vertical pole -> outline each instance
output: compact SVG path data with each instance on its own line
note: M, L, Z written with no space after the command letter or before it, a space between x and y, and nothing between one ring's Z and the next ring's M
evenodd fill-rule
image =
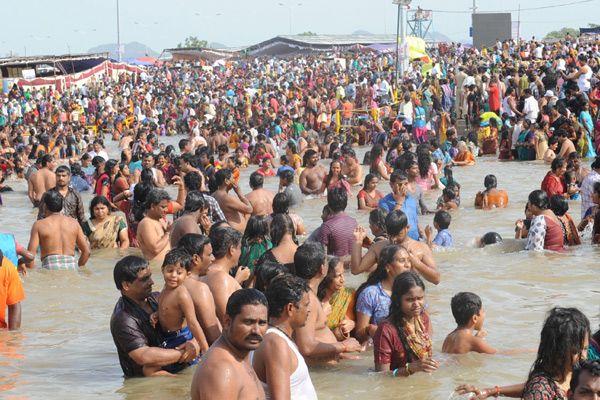
M120 32L120 25L119 0L117 0L116 4L117 6L117 45L118 61L121 62L121 51Z
M404 78L406 67L407 54L406 37L406 30L407 26L406 18L408 6L402 5L401 8L401 34L402 52L402 56L400 62L400 73Z
M399 57L399 41L400 31L401 7L399 3L398 2L397 22L396 43L396 75L395 73L396 79L396 84L398 83L399 77L399 64L400 66Z
M517 30L517 43L521 42L520 41L520 11L521 7L519 2L518 9L518 13Z

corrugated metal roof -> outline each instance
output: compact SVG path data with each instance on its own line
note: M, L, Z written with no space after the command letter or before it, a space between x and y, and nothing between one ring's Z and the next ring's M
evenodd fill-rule
M280 35L279 38L316 45L346 45L359 44L392 43L396 43L396 36L388 34L379 34L365 35L367 34L355 35Z

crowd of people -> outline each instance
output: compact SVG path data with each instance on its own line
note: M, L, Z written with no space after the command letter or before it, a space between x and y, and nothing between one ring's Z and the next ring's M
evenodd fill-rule
M551 171L530 191L524 218L515 222L515 235L527 250L564 252L568 246L600 243L600 113L600 51L597 43L571 37L555 43L506 41L484 50L444 44L433 50L429 61L414 61L401 81L395 82L392 54L345 53L346 67L323 56L300 56L287 59L243 59L204 69L189 65L152 67L142 74L97 81L62 92L12 87L0 105L0 143L1 191L10 191L10 181L26 179L28 200L39 210L26 249L9 233L1 234L0 327L19 329L24 293L19 275L35 267L37 250L42 268L50 270L79 270L98 249L137 248L136 255L125 256L114 266L114 282L121 295L110 320L110 328L125 377L171 375L197 364L191 387L192 399L317 398L308 366L341 362L373 345L373 369L399 378L437 370L440 364L433 353L431 320L426 306L426 286L445 284L435 259L439 248L453 247L452 216L461 209L461 186L453 177L453 169L474 166L483 157L548 163ZM482 398L500 395L528 399L588 399L600 395L600 330L593 335L589 320L579 309L554 307L544 322L536 360L524 384L482 389L466 384L456 390ZM457 326L443 341L442 352L452 354L501 352L485 340L485 309L478 294L459 291L449 304ZM481 210L500 209L509 205L508 191L498 188L498 176L488 173L473 206ZM302 218L302 203L326 197L319 228L308 233ZM492 230L477 240L480 247L502 243L503 238ZM347 274L369 274L356 290L345 286ZM159 267L165 284L160 292L153 292L152 270ZM249 194L240 189L240 172L250 168ZM573 201L582 201L579 224L568 212ZM361 210L369 214L369 230L359 225L354 215ZM177 147L164 145L164 136L180 136ZM370 146L364 160L357 159L357 146ZM266 180L278 180L277 193L264 188ZM435 205L427 204L426 192L440 194ZM433 214L433 227L421 223L426 214ZM92 193L88 210L80 193ZM389 182L389 194L381 193L381 181Z

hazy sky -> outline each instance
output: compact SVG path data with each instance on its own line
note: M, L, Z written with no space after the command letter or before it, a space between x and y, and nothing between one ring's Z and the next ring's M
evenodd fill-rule
M293 32L313 31L318 33L343 34L363 29L372 33L391 33L395 31L396 9L391 0L220 0L216 1L168 0L120 0L121 42L139 41L158 52L165 48L174 47L188 35L231 46L237 46L253 44L280 34L288 34L290 30L290 9ZM7 0L11 3L3 19L0 40L0 54L5 55L11 51L21 54L59 54L83 52L99 44L116 43L116 0L33 0L25 1ZM521 37L542 36L549 31L565 26L579 27L591 22L600 23L600 0L556 8L521 12ZM457 40L469 38L470 14L434 12L433 29ZM506 0L500 1L478 0L479 11L492 11L517 9L520 3L523 8L570 3L578 0ZM437 10L468 11L473 0L414 0L411 6ZM513 21L517 20L517 13L513 12Z

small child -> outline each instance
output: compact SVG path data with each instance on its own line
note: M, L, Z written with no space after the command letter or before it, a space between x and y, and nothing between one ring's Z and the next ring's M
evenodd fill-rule
M441 196L437 203L437 209L444 211L450 211L458 209L458 203L456 200L457 195L455 191L450 187L446 187L442 192Z
M453 239L448 229L451 221L451 216L447 211L439 210L435 215L433 220L434 226L438 232L435 238L431 241L432 234L432 230L430 226L427 226L425 230L426 241L430 248L437 246L444 247L453 247Z
M580 190L577 184L577 179L576 174L572 171L568 171L564 173L564 178L567 188L567 192L570 200L580 200Z
M163 274L165 285L158 299L158 311L152 314L151 319L153 323L159 322L163 335L163 341L161 348L174 349L195 338L201 349L208 349L207 340L197 320L193 302L188 290L182 285L191 267L192 257L183 248L175 248L166 254L161 270ZM167 375L178 372L187 366L187 364L177 363L163 369L159 367L143 367L144 376ZM190 365L197 363L195 359Z
M483 328L485 317L485 312L483 308L481 299L478 295L468 292L460 292L453 297L451 301L451 307L452 313L457 324L457 328L448 335L444 341L442 348L443 353L458 354L464 354L472 351L480 353L490 354L494 354L498 351L488 344L483 339L487 334ZM478 332L473 336L473 330Z

